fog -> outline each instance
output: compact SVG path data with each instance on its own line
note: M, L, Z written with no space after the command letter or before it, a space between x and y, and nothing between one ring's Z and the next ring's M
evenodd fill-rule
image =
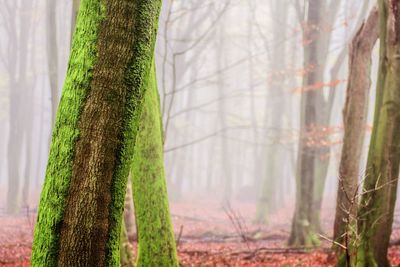
M202 203L211 203L217 208L230 207L234 210L244 206L249 207L248 223L256 220L258 209L268 209L266 221L271 221L278 212L285 210L289 224L294 208L296 196L296 173L300 132L300 104L302 93L308 90L322 90L324 98L320 104L328 109L326 123L314 126L309 142L325 152L318 158L328 165L324 187L323 211L332 214L337 190L338 172L343 132L342 112L344 105L348 72L348 50L351 39L372 6L372 1L347 0L327 1L322 25L314 25L323 35L325 51L319 51L320 65L304 65L304 49L309 43L305 30L304 13L308 11L299 0L203 0L164 1L160 18L156 54L157 74L165 139L165 161L166 175L173 216L178 212L173 208L181 203L202 209ZM66 72L75 16L71 0L1 0L0 20L0 212L4 217L10 205L16 207L15 213L25 212L26 208L36 210L46 167L54 115ZM322 73L322 79L308 89L303 86L303 79L309 72ZM376 47L373 55L372 76L374 89L377 69L378 51ZM369 107L369 125L372 125L373 105ZM361 166L365 168L367 142ZM374 103L374 90L371 90L370 103ZM332 221L323 227L330 228Z

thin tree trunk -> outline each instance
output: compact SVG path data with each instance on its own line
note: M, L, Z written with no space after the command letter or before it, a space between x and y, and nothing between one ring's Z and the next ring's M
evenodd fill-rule
M314 146L307 141L313 127L317 122L317 92L313 90L302 92L301 99L301 116L300 120L301 128L299 144L297 174L296 185L297 183L295 213L293 218L291 234L289 241L289 245L299 245L312 246L318 243L314 228L312 224L315 172L314 173L316 150ZM318 67L318 43L319 33L314 29L313 25L320 25L320 0L309 0L308 14L304 39L311 41L304 49L304 68L313 65ZM309 72L304 78L303 84L304 88L317 82L320 77L316 72Z
M232 194L232 176L229 155L229 148L228 139L224 136L220 136L221 154L221 176L223 180L222 184L223 196L222 203L227 204L230 202ZM220 129L224 129L227 127L226 116L227 109L226 106L226 100L224 97L224 92L226 87L224 85L223 75L222 73L218 75L217 87L218 95L220 99L218 103L218 113ZM224 35L224 24L222 23L217 27L216 34L217 34L216 38L217 42L216 53L216 61L217 71L223 70L224 64L224 58L223 54L225 33Z
M120 254L119 250L122 215L127 179L132 159L143 99L152 63L153 57L159 11L161 4L160 0L139 0L134 3L121 0L82 0L70 58L69 67L53 133L53 137L35 232L31 262L31 266L115 266L120 264Z
M17 211L19 203L18 203L21 179L21 167L20 162L23 157L23 146L22 141L26 135L26 126L23 120L24 112L30 113L27 109L26 101L30 97L23 91L28 89L27 82L27 68L28 64L26 64L29 53L28 44L32 29L31 24L32 12L25 12L26 14L20 18L20 22L16 22L16 14L10 14L11 19L10 21L9 32L10 44L8 57L10 76L10 121L8 147L8 166L9 178L7 197L7 209L8 213L14 213ZM33 4L31 0L24 5L24 9L31 10ZM14 11L19 8L18 3L13 7L9 9ZM25 143L29 146L29 141Z
M345 245L345 233L349 231L347 227L350 223L349 218L355 218L356 214L357 198L356 200L358 186L361 155L365 136L369 95L371 83L370 77L371 61L371 54L374 46L378 38L378 11L375 7L370 13L367 19L361 26L352 41L349 54L349 71L345 106L343 112L344 134L343 144L340 164L339 169L339 177L337 194L336 211L334 227L334 240Z
M265 137L264 139L267 144L263 150L263 164L260 166L266 166L261 172L263 176L261 193L258 200L256 211L256 221L260 223L268 223L268 216L276 209L278 204L277 199L277 187L280 180L282 180L282 168L278 167L282 160L282 153L280 141L282 125L284 120L285 102L283 98L272 98L269 104L270 107L265 116L265 127L268 129L274 129L272 135L270 130L265 131ZM282 30L282 26L287 22L288 15L285 6L286 2L279 0L272 3L274 5L272 11L274 18L274 35L278 40L286 35ZM285 69L285 53L286 46L283 44L279 45L273 44L271 56L270 71L273 73L274 69L280 71ZM275 79L270 84L269 90L272 96L283 93L283 79ZM272 115L270 114L281 114L279 115Z
M134 241L136 238L136 227L135 223L133 198L132 183L132 179L131 175L128 179L127 191L125 197L124 217L124 221L129 241Z
M47 49L47 59L49 76L51 99L51 119L52 125L54 125L55 117L57 110L59 100L58 81L58 55L57 34L56 13L57 1L51 0L46 1L47 33L47 40L46 45Z
M314 85L318 82L324 81L325 77L324 73L328 62L328 55L330 52L330 45L332 38L332 31L323 29L325 25L334 26L341 3L340 0L334 1L319 1L320 9L319 19L311 24L307 24L308 30L315 31L316 38L306 39L306 41L316 42L316 52L318 56L314 66L315 66L315 76L314 83L309 85ZM315 149L314 162L314 176L312 216L311 223L313 229L317 232L322 232L320 221L320 216L325 185L327 177L329 164L331 159L330 146L320 146ZM317 115L315 126L320 127L330 127L331 111L331 104L335 100L336 92L335 88L331 88L328 97L325 97L323 87L315 91ZM329 142L330 137L327 135L320 141L325 141ZM309 6L314 5L314 2L310 1ZM337 77L330 77L333 79L337 79Z

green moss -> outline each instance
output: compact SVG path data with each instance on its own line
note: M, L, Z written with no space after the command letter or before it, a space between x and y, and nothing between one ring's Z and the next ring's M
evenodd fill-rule
M393 37L399 29L399 24L389 28L387 23L393 19L398 14L391 14L386 1L379 0L380 37L381 42L380 51L380 63L378 75L374 122L366 170L366 178L364 184L364 193L361 199L358 215L358 235L360 239L357 250L357 266L390 266L386 255L388 250L397 191L397 179L399 174L400 154L400 140L397 135L400 130L400 116L398 107L400 103L400 82L399 78L400 66L397 61L397 56L400 46L398 39Z
M360 267L378 267L377 263L376 263L373 255L370 249L368 249L368 245L364 242L358 247L356 259L356 264L353 266ZM353 265L353 261L352 259L352 263Z
M153 66L149 84L149 89L146 93L144 103L144 108L141 118L142 123L139 131L137 137L132 168L132 182L135 211L138 234L138 249L137 266L179 266L178 262L172 225L170 217L164 169L162 131L159 101L156 84L155 67Z
M97 30L104 16L104 9L100 1L87 0L83 0L80 9L66 78L60 103L57 114L50 151L44 186L42 191L37 222L35 229L31 262L31 266L56 266L59 241L59 233L64 211L65 200L68 190L72 173L72 161L74 153L75 142L79 136L78 123L80 116L81 110L84 105L85 99L90 89L90 84L92 76L92 70L96 60Z
M70 185L75 144L80 134L78 124L82 108L90 89L93 69L96 63L99 28L106 14L106 0L82 0L81 4L65 83L54 130L45 182L41 197L38 219L35 229L32 258L32 266L56 266L59 243L59 234L64 212L65 201ZM132 161L133 151L140 120L142 100L148 85L149 74L152 64L161 0L154 0L150 1L138 0L136 4L134 33L135 39L133 46L134 55L126 70L125 77L125 82L130 89L127 95L127 104L124 108L124 114L122 120L122 132L120 137L121 143L118 149L116 167L114 171L112 187L112 202L109 208L109 238L106 246L107 250L106 261L106 266L120 266L120 237L121 221L128 173ZM108 101L114 101L114 97L110 95Z
M141 0L136 2L136 8L135 17L136 21L135 30L135 39L133 51L134 55L126 71L126 78L125 83L129 86L130 90L127 97L127 105L125 108L123 119L123 129L121 139L124 141L120 144L117 166L114 173L112 189L112 202L110 208L110 224L109 239L107 243L107 266L118 266L120 261L120 253L119 249L121 224L128 173L132 163L133 153L135 146L136 137L140 123L142 102L148 85L147 82L149 78L152 63L158 24L158 18L161 6L161 0Z

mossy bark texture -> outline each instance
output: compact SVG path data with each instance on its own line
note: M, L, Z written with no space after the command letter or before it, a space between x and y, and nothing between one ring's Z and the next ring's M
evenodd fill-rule
M38 218L35 230L31 266L118 266L120 262L120 237L121 223L127 179L133 156L133 150L139 125L142 104L152 63L161 0L82 0L77 21L67 75L57 115L50 152L44 187L41 196Z
M368 17L360 27L353 39L350 49L349 60L349 74L346 97L346 104L343 112L344 132L343 144L339 172L336 211L334 226L334 240L348 248L349 235L354 234L350 232L350 227L355 221L357 207L360 161L365 135L365 129L367 122L367 116L368 102L371 83L370 75L371 63L371 54L374 46L378 38L378 10L376 6L370 13Z
M141 125L137 137L132 168L132 184L138 240L137 267L158 266L179 266L177 257L174 234L169 212L168 197L164 172L163 147L163 139L159 99L156 83L155 68L153 67L149 83L148 89L146 93L141 120Z
M390 266L387 255L393 219L393 215L395 203L400 160L400 140L399 136L400 128L400 35L400 2L396 0L379 0L380 63L377 86L374 122L368 158L363 193L360 204L358 226L360 241L357 252L357 266L362 267L376 266L383 267Z

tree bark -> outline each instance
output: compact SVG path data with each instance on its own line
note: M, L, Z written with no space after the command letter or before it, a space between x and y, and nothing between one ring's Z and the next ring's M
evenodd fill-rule
M357 266L376 266L385 267L390 266L387 256L387 252L392 228L394 208L396 199L397 181L399 175L400 153L400 140L398 136L400 129L400 79L400 59L399 55L400 47L400 2L396 0L379 0L379 25L380 47L380 62L377 86L377 94L375 106L374 122L366 170L366 176L358 216L358 233L360 240L357 250Z
M291 235L289 241L289 245L299 245L312 246L317 244L317 237L315 233L316 229L312 225L313 214L314 186L315 175L314 171L315 167L315 157L317 152L314 145L310 144L308 139L313 126L317 125L317 91L312 90L302 92L301 97L301 115L300 119L301 129L300 135L296 185L297 185L296 196L296 202L295 213L293 218ZM304 68L313 65L318 66L318 44L319 32L313 27L320 24L320 0L309 0L307 23L307 28L304 32L304 39L310 40L310 44L306 45L304 49ZM303 84L304 88L309 85L315 84L318 80L319 76L316 72L309 72L304 78Z
M378 9L374 8L359 29L352 41L349 54L349 71L345 106L343 112L344 133L341 159L339 169L339 176L336 207L336 211L334 227L334 240L346 246L345 241L345 233L349 234L347 227L351 223L349 218L355 218L357 205L357 191L359 180L360 161L365 135L367 120L368 101L371 83L370 77L371 59L371 54L374 46L378 38Z
M145 97L143 111L141 117L141 126L137 138L134 155L134 161L132 167L132 183L138 239L138 253L136 266L140 267L153 266L179 266L176 250L174 234L169 212L168 197L165 177L164 173L163 140L162 127L159 98L155 73L155 64L151 73L148 89Z
M153 58L159 11L161 4L160 0L140 0L136 1L118 0L82 0L66 79L54 129L44 187L42 192L33 245L31 261L32 266L115 266L120 264L120 232L128 172L132 162L133 150L139 125L142 103Z

